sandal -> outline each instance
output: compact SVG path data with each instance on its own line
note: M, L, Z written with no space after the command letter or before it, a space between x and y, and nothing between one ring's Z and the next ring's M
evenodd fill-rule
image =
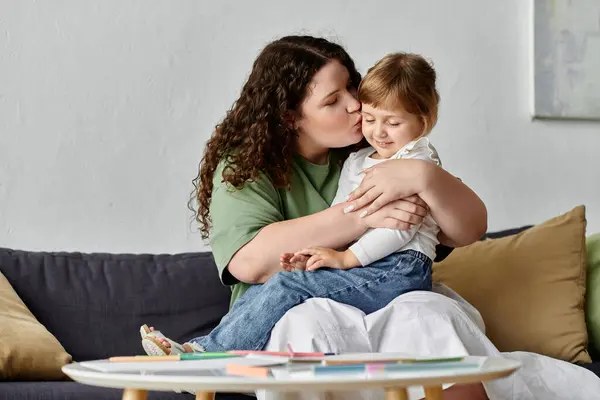
M205 352L201 345L191 342L187 342L183 344L180 344L164 336L161 332L156 330L151 331L148 326L145 324L140 327L140 333L142 340L142 346L147 354L151 356L157 356L176 355L184 353ZM170 348L165 347L159 339L165 339L172 346Z

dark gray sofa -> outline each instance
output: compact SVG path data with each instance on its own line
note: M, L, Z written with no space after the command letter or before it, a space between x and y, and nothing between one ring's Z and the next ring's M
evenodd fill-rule
M32 313L60 342L76 361L104 358L114 355L143 354L138 331L140 326L145 323L164 328L173 339L183 341L209 332L227 311L231 291L220 283L211 253L167 255L127 255L29 252L0 248L0 269ZM96 400L121 399L122 391L88 386L73 382L0 382L0 400L59 400L83 399ZM148 399L194 399L191 395L162 392L151 392ZM217 399L247 399L249 396L220 394Z
M115 355L143 354L137 329L144 323L163 328L174 340L183 341L209 332L227 311L231 291L220 283L211 253L196 253L172 255L131 255L31 252L0 248L0 269L34 315L60 342L76 361L104 358ZM60 382L0 382L0 400L25 400L120 399L122 391L87 386L68 381ZM162 392L151 392L148 399L194 399L191 395ZM238 394L218 394L217 399L247 399L251 397ZM516 233L523 228L493 233L488 237L499 237ZM584 366L598 374L600 362ZM439 251L444 257L448 251Z

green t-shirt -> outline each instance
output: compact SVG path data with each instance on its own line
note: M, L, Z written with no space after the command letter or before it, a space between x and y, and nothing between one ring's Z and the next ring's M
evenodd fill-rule
M276 188L268 176L262 173L256 181L246 183L240 191L227 184L222 182L223 161L215 172L210 210L212 226L209 240L222 283L233 286L231 304L247 290L249 285L236 280L226 269L232 257L238 250L255 237L262 228L276 222L302 217L319 212L329 207L336 194L341 170L337 156L332 152L326 165L315 165L298 155L293 159L290 190L283 188Z

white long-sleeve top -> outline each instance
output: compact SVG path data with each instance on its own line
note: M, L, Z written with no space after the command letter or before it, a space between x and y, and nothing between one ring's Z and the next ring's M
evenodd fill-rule
M411 249L423 253L434 261L436 254L436 246L439 242L437 236L439 232L439 227L430 215L427 215L419 225L415 225L411 229L406 231L383 228L371 229L356 240L349 248L364 267L393 253ZM376 152L371 146L351 154L345 162L341 174L336 195L331 206L344 202L348 195L359 186L364 176L360 171L387 160L370 158ZM427 137L422 137L407 144L390 159L418 159L432 162L441 167L441 162L435 149Z

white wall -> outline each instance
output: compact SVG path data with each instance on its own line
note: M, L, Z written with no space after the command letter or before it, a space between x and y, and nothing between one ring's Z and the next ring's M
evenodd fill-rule
M186 204L203 146L212 129L235 98L257 52L267 41L288 33L313 33L342 41L363 71L388 51L407 50L422 53L433 59L439 72L442 101L440 121L433 136L446 167L475 189L488 205L491 230L540 222L582 203L588 206L588 232L600 231L600 122L532 122L529 117L529 1L432 0L410 1L264 1L130 0L62 1L0 0L0 246L30 249L130 252L167 252L194 251L204 248Z

